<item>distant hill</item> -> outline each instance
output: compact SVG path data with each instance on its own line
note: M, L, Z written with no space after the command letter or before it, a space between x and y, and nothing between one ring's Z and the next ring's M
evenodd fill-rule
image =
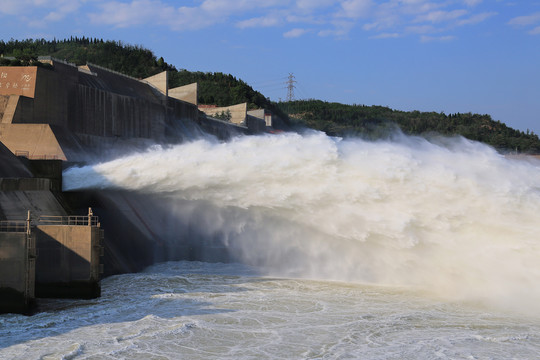
M413 111L407 112L395 110L381 106L349 105L325 102L318 100L301 100L290 102L282 102L278 104L282 111L288 114L292 122L301 125L323 131L330 135L345 136L360 136L375 139L387 135L398 127L406 134L415 135L423 135L436 133L446 135L461 135L469 139L487 143L503 152L514 151L535 154L540 153L540 141L537 135L529 131L525 132L513 129L498 121L494 121L489 115L483 115L467 113L446 114L442 113Z
M272 102L243 81L235 78L234 76L218 72L214 73L206 72L191 72L184 69L179 70L174 66L166 63L162 57L158 58L151 51L140 46L129 45L120 42L97 39L71 37L70 39L49 41L43 39L11 40L7 42L0 41L0 54L4 56L0 61L0 65L39 65L37 58L41 56L50 56L68 61L77 65L83 65L90 62L136 78L145 78L166 70L169 70L169 86L172 88L196 82L199 84L198 95L198 101L202 104L214 104L220 106L228 106L241 103L248 102L248 109L265 108L277 115L287 124L289 119ZM14 60L6 59L10 57L15 58Z
M348 105L317 100L305 100L274 103L243 81L229 74L180 70L164 61L162 57L158 58L151 51L140 46L125 44L119 41L73 37L65 40L52 40L36 39L0 41L0 65L41 65L37 61L37 56L51 56L80 65L90 62L138 78L146 78L165 70L169 70L169 86L175 87L196 82L199 84L198 101L202 104L212 104L223 106L246 102L249 108L267 108L284 120L286 126L304 126L323 131L330 135L347 136L360 136L374 139L386 135L398 126L405 134L418 135L437 133L445 135L459 135L489 144L502 151L513 151L540 154L540 141L537 135L531 132L524 132L513 129L487 115L466 113L450 114L414 111L408 112L400 111L380 106Z

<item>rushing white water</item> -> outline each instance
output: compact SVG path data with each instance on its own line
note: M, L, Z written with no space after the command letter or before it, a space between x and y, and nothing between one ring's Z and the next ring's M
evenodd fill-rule
M534 320L475 310L456 304L440 302L398 289L337 282L260 277L258 270L237 264L176 262L156 265L141 273L116 276L103 280L102 298L88 301L49 301L44 304L46 310L31 317L16 315L0 315L0 358L21 360L46 359L319 359L537 359L540 351L540 324Z
M0 359L515 359L537 359L540 352L540 164L532 160L509 160L486 146L459 138L430 140L400 136L388 141L372 142L331 138L319 133L241 137L225 143L202 140L166 148L155 146L148 151L98 165L69 169L64 175L65 188L128 188L163 198L179 223L198 227L198 235L221 239L243 263L170 262L158 264L141 273L109 277L102 281L102 298L88 301L40 300L41 312L31 317L9 314L0 316Z
M540 168L539 162L508 159L487 146L461 138L428 140L398 135L390 141L371 142L355 139L330 138L320 132L304 135L295 134L243 137L224 143L200 140L168 148L155 147L145 152L98 165L70 169L65 173L64 184L67 189L120 187L177 199L211 203L214 209L197 214L197 221L204 223L209 233L219 231L231 248L248 264L263 266L269 274L387 285L413 287L450 300L460 300L497 306L536 315L540 314Z

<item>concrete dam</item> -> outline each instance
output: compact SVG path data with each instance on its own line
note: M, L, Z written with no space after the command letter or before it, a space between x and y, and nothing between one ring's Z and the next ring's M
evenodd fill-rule
M235 134L255 134L273 129L269 111L248 112L246 106L235 106L235 122L224 121L198 110L196 83L169 90L167 72L145 79L137 79L94 65L77 66L51 58L42 58L48 66L0 67L0 312L30 313L34 309L35 297L59 297L92 298L100 295L100 277L114 274L139 271L156 262L174 260L228 261L231 257L220 240L209 238L197 229L178 221L171 212L170 200L126 190L62 191L62 172L73 165L104 160L155 144L174 144L206 134L223 139Z

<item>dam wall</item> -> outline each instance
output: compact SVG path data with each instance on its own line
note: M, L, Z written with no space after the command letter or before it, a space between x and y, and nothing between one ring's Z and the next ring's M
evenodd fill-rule
M190 103L196 105L198 104L198 83L193 83L187 85L171 89L169 89L168 94L170 97Z
M96 155L99 149L119 139L136 143L142 140L157 142L176 142L180 140L173 130L185 123L193 127L198 117L197 105L167 96L167 74L163 73L145 80L140 80L91 64L79 67L59 61L51 60L52 68L36 67L0 67L1 80L0 85L0 140L14 153L33 158L72 160L85 159L80 154L85 152Z
M92 207L93 212L101 219L101 226L105 229L104 252L103 262L104 266L104 276L122 273L141 271L146 267L157 262L181 260L216 262L231 262L231 256L221 237L216 234L206 234L204 225L198 226L197 213L206 205L187 202L178 202L177 200L123 190L105 190L103 191L86 191L64 192L67 201L76 212L82 213L86 204Z
M36 257L35 238L31 233L26 221L0 221L0 313L8 312L23 313L28 313L32 310L35 300L35 294L34 290L35 282L35 261Z
M189 140L209 133L223 140L238 135L264 131L264 120L246 116L246 103L237 107L244 123L237 124L205 116L196 106L197 86L193 84L172 90L169 97L166 72L144 80L137 79L91 64L81 67L50 59L51 68L35 67L0 67L0 221L14 222L23 220L22 216L30 211L32 215L32 240L17 233L1 232L0 239L5 249L0 275L3 284L16 293L23 309L32 302L34 294L22 289L20 282L34 282L37 297L94 297L100 294L99 279L101 271L106 275L138 271L157 262L171 260L230 261L230 255L219 234L207 234L205 229L197 225L197 214L176 214L184 206L189 209L193 204L178 204L174 200L125 191L106 191L62 192L62 168L72 162L95 161L140 149L156 143L165 144ZM86 225L51 220L86 216L90 219ZM93 224L86 212L91 206L104 224ZM17 274L15 281L8 268L27 261ZM31 251L22 251L31 241L36 243L37 259Z
M101 292L100 281L101 265L100 258L102 253L103 231L97 222L97 218L79 217L72 216L68 217L42 217L35 230L37 253L35 284L37 297L51 297L90 298L100 297ZM44 221L50 224L42 225Z
M71 209L61 194L63 160L31 160L15 157L6 147L0 147L1 174L0 181L0 312L31 313L35 297L80 297L89 298L99 296L100 292L99 280L101 271L101 261L103 238L103 231L99 225L98 218L94 216L67 216Z

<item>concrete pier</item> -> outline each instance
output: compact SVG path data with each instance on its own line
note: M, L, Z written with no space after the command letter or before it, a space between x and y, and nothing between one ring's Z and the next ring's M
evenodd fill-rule
M0 313L12 312L24 314L31 313L35 303L35 294L34 290L35 280L35 261L36 257L35 234L31 232L30 219L26 221L0 221Z
M101 289L99 282L102 269L101 263L103 232L97 218L90 212L89 216L41 216L35 228L36 245L38 254L36 265L36 297L67 298L91 298L100 297Z
M104 235L97 217L90 212L88 216L42 216L31 220L29 211L27 221L8 220L0 221L0 313L10 312L27 314L32 312L36 297L67 298L95 298L101 295L100 279L103 268L101 261L103 253L103 241Z

